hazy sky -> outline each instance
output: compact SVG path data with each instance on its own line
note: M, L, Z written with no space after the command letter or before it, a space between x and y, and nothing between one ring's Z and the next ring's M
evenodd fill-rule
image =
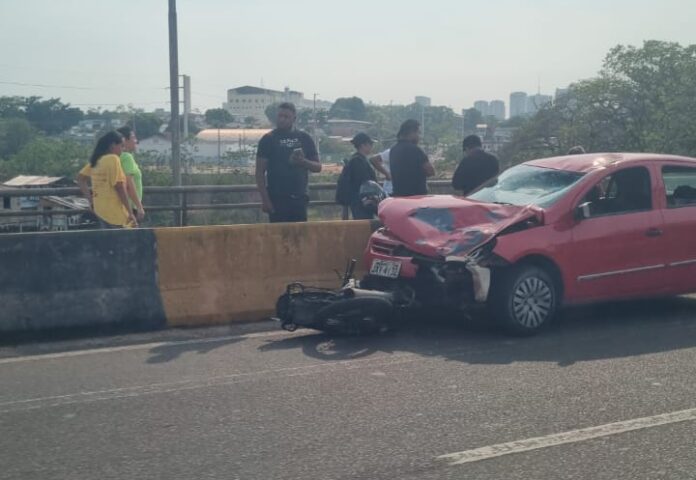
M356 95L375 103L411 103L415 95L431 96L434 104L459 108L470 107L474 100L501 98L507 102L511 90L536 91L539 80L542 92L551 93L558 87L596 74L608 49L619 43L640 45L645 38L696 44L696 0L431 0L427 1L327 0L178 0L180 72L191 75L194 108L220 107L228 88L249 84L278 89L287 86L324 99ZM0 95L27 95L56 96L79 106L131 104L149 109L166 106L168 78L167 0L0 0ZM13 82L46 85L51 87L9 85Z

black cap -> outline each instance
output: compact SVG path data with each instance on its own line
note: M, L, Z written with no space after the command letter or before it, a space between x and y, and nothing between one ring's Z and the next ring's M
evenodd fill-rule
M352 138L351 142L356 148L362 145L369 144L373 144L374 142L372 138L367 134L362 132L356 134L353 139Z

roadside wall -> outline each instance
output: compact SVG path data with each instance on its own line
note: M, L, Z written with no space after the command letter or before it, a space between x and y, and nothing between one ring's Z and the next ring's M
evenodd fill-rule
M273 313L276 301L289 282L300 281L316 286L335 287L340 283L336 271L343 272L348 259L356 257L361 275L363 251L374 226L371 221L315 222L300 224L251 225L47 233L0 235L0 332L12 332L88 326L131 326L141 328L212 325L264 319Z
M42 330L66 327L108 325L135 325L145 327L156 327L166 324L157 284L155 234L148 230L127 231L94 231L0 235L0 332L9 331Z
M274 311L277 298L283 293L288 282L299 281L317 286L336 287L340 282L335 271L343 272L348 259L355 258L359 261L358 268L362 267L362 255L372 230L370 221L354 221L350 222L315 222L300 224L251 225L156 229L159 261L159 288L169 326L202 325L254 320L269 316Z

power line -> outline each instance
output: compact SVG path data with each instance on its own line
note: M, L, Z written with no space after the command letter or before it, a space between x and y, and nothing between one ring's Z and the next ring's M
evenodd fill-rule
M80 86L60 85L29 83L9 81L0 81L0 84L6 85L30 87L47 88L72 89L73 90L112 90L118 88L130 89L131 87L126 86L114 87L90 87ZM136 89L159 90L163 90L167 87L139 87Z
M160 101L158 102L139 102L117 103L70 103L71 106L129 106L130 104L134 105L167 105L170 103L167 101Z
M95 90L95 88L91 87L70 86L58 85L38 84L34 84L18 82L0 81L0 84L18 86L36 87L45 88L59 88L64 89L87 90Z

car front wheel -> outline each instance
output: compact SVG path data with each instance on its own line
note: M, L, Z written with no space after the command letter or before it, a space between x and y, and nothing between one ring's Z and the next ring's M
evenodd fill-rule
M505 271L501 271L494 281L492 294L489 300L489 305L494 316L509 333L517 335L533 335L548 325L554 316L558 307L558 289L553 279L544 269L531 265L521 265Z

